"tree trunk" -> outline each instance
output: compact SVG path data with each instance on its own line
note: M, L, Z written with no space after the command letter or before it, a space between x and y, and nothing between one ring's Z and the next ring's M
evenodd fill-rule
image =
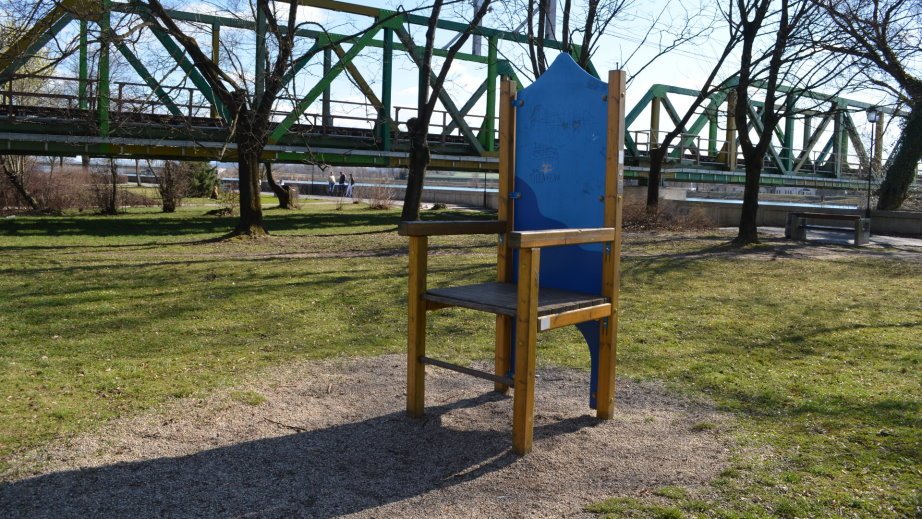
M264 227L260 196L261 186L260 164L261 147L246 143L250 146L238 146L239 153L238 160L238 178L240 213L240 218L233 234L255 236L268 234Z
M6 157L0 158L0 166L11 184L33 211L39 211L39 205L37 201L34 197L28 190L23 181L23 177L12 168L8 165Z
M917 100L912 106L910 113L899 139L895 152L890 159L884 180L880 186L877 210L898 210L908 196L910 186L915 178L919 162L922 157L922 100Z
M430 160L430 152L427 141L427 132L416 124L411 125L408 121L408 127L412 128L411 134L408 179L401 219L405 221L414 221L419 219L419 209L425 174Z
M271 188L278 200L280 209L293 209L291 202L290 192L285 187L281 186L275 182L272 172L272 167L271 163L266 163L265 166L266 177Z
M106 214L114 215L118 213L118 180L117 165L113 159L110 159L109 163L110 175L110 185L111 189L110 196L108 200L108 206L105 210Z
M746 157L746 179L738 235L733 241L736 245L744 245L758 243L757 221L758 207L759 183L762 166L762 160L751 160Z
M650 165L648 175L648 184L646 206L647 212L654 212L658 208L659 194L659 189L662 177L662 170L667 148L666 146L661 146L650 150Z

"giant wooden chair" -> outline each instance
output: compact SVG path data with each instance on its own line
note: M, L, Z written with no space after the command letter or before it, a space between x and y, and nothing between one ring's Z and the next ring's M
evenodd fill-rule
M407 411L416 418L424 413L425 364L433 365L494 381L496 391L504 392L513 387L513 448L520 455L532 450L536 351L536 337L539 332L576 324L588 343L591 359L589 403L600 419L611 419L614 405L623 179L624 92L625 74L621 71L610 71L608 85L584 72L568 55L561 54L542 77L517 94L513 81L502 81L500 104L500 160L498 221L402 222L398 232L409 237L408 350ZM496 314L495 369L493 374L452 364L426 356L426 312L448 307L468 308ZM497 282L444 288L426 288L428 236L498 233Z

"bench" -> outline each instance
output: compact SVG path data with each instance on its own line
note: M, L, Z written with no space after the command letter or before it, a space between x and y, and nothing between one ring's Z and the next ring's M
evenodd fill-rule
M786 238L802 241L807 241L807 229L854 233L854 244L859 246L868 244L870 235L870 219L857 215L809 212L792 212L787 214L785 233ZM845 227L828 224L839 221L852 222L853 226ZM812 220L817 220L826 225L807 225Z

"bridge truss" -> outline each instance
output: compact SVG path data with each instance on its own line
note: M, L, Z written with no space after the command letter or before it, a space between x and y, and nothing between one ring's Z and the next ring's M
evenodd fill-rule
M156 25L142 2L119 3L108 0L61 0L30 27L0 55L0 152L10 154L235 161L236 153L225 108L176 41ZM321 73L308 72L309 60L295 63L285 81L305 84L306 93L279 97L263 160L270 162L390 167L407 165L408 142L405 124L416 108L394 105L394 62L400 56L418 67L421 58L411 28L427 26L427 17L329 0L299 0L304 5L378 22L374 28L354 37L300 28L297 35L320 50L315 66ZM871 160L882 161L880 145L873 160L866 151L852 114L870 107L866 104L837 97L789 90L786 102L795 112L778 128L763 171L762 184L813 187L860 187ZM504 76L520 82L515 63L501 57L503 47L527 44L526 35L479 26L474 34L487 40L487 54L459 53L456 60L476 65L486 75L467 100L440 91L440 109L431 126L432 169L489 172L497 171L497 81ZM733 80L703 103L703 107L671 147L663 179L684 182L743 183L743 162L737 148L737 130L729 113L738 108L748 110L750 131L758 125L759 102L737 108L730 92ZM675 86L654 85L628 113L625 143L626 176L645 180L650 148L658 145L664 133L680 123L683 100L699 92ZM252 32L256 41L266 41L265 21L171 10L172 19L200 28L203 49L209 38L213 61L221 63L222 34L232 31ZM50 47L67 48L67 39L73 39L76 64L73 74L35 74L23 69ZM133 22L133 32L147 38L159 51L141 53L112 28ZM334 87L345 78L362 93L362 100L334 100ZM446 33L460 33L467 24L440 19L437 28ZM123 63L131 76L126 81L111 76L113 60ZM560 49L559 42L546 40L546 48ZM883 136L883 117L873 131Z

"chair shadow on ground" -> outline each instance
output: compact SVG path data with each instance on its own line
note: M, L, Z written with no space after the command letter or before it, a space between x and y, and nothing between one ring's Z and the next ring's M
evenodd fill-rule
M427 408L426 419L413 420L400 411L362 421L215 448L187 455L58 472L0 485L0 508L18 517L215 517L331 517L358 512L466 482L513 464L520 458L511 451L511 428L458 430L442 425L445 413L509 398L492 392L477 397ZM588 415L534 428L537 439L572 433L597 422Z

